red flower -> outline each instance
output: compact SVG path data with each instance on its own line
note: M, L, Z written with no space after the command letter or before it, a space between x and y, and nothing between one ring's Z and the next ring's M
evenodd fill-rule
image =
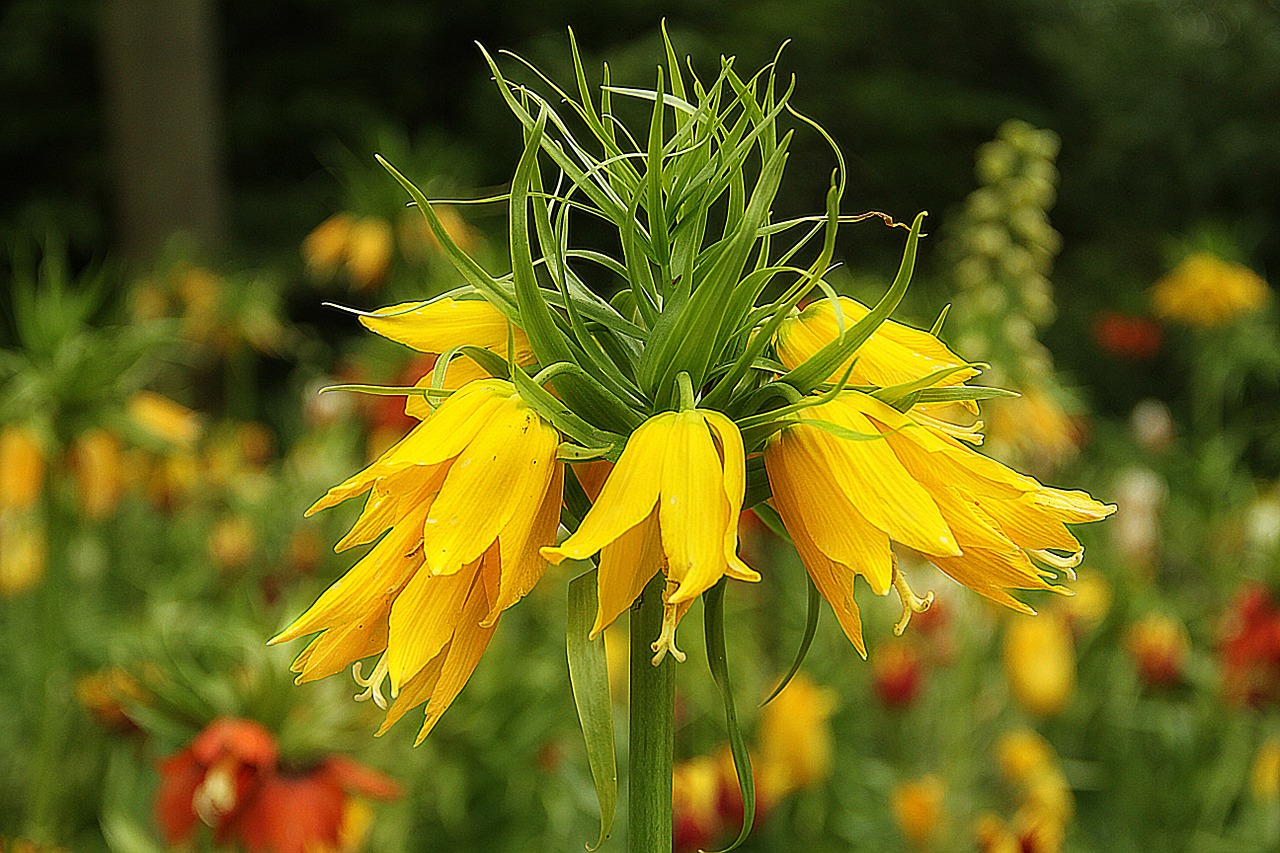
M1147 360L1154 356L1161 347L1163 334L1160 325L1148 318L1133 316L1103 310L1095 315L1093 323L1093 336L1102 349L1113 356L1135 360Z
M1223 688L1228 699L1241 704L1260 705L1267 701L1280 702L1280 611L1267 588L1261 584L1254 583L1245 587L1237 597L1227 621L1219 650L1223 671Z
M258 722L220 717L198 734L188 747L160 762L161 783L155 802L156 817L167 843L173 847L191 838L198 818L212 828L218 846L237 841L252 853L312 853L317 850L339 850L348 799L355 794L386 799L401 795L394 781L344 756L329 756L312 765L296 770L280 768L275 737Z
M923 671L920 655L913 646L900 641L886 644L877 656L872 657L873 681L876 692L883 704L891 709L899 710L910 706L919 694Z

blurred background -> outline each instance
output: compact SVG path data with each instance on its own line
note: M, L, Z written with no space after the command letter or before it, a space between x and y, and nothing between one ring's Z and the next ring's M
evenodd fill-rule
M595 799L565 675L563 574L550 576L509 618L467 689L427 743L413 750L411 725L372 739L379 715L344 676L295 687L287 666L298 649L263 644L354 561L331 550L354 516L348 507L304 521L306 506L409 429L400 399L316 392L338 382L411 384L425 369L417 354L370 335L326 301L364 309L435 295L460 283L397 185L372 159L379 152L437 200L456 240L495 271L506 270L504 205L464 203L503 192L523 143L477 46L514 52L572 89L567 27L573 26L591 81L650 87L664 54L659 20L705 81L727 53L744 75L772 61L797 83L792 103L831 132L850 166L845 212L881 211L901 221L930 210L920 269L900 319L925 328L950 304L943 339L1021 397L984 404L988 452L1048 482L1120 504L1116 517L1081 534L1089 549L1073 598L1029 598L1040 618L997 612L925 565L910 567L916 590L935 589L939 604L894 638L895 609L868 600L869 664L860 660L825 613L802 673L773 704L757 707L788 667L804 630L806 586L796 556L746 514L742 545L767 582L729 593L732 666L757 763L763 810L745 850L1243 851L1280 850L1280 341L1271 285L1280 263L1280 10L1278 0L1050 0L705 2L216 2L212 0L6 0L0 17L0 563L0 850L144 853L181 847L305 853L264 799L234 826L218 818L215 778L270 780L281 801L325 816L328 850L574 850L596 837ZM690 625L677 719L677 850L713 849L735 836L740 813L718 703ZM895 271L903 236L872 221L842 231L836 289L873 301ZM825 141L800 123L776 216L820 211L833 161ZM514 78L537 82L515 57L502 58ZM625 682L616 693L618 726L625 725ZM623 820L604 849L622 849Z

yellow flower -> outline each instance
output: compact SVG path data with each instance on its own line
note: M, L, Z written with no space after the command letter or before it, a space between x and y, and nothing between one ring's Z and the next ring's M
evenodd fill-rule
M1250 771L1250 789L1254 797L1259 801L1275 803L1280 797L1280 737L1272 736L1262 743L1257 752Z
M317 277L328 278L334 275L345 259L347 250L347 244L355 219L349 212L339 212L330 216L308 234L302 244L302 254L309 271Z
M661 569L667 576L662 634L653 645L657 662L669 651L680 661L685 655L674 646L675 628L693 600L725 576L756 582L761 576L737 557L737 524L745 489L745 460L741 436L735 424L719 412L691 409L652 416L632 433L616 466L610 471L598 497L577 530L559 546L544 548L541 552L556 565L565 559L585 559L600 551L598 616L592 631L593 638L633 603L649 580Z
M1079 562L1084 549L1063 524L1096 521L1115 511L1084 494L1048 488L972 450L935 427L923 424L866 394L850 391L822 404L803 409L766 444L764 457L775 504L818 590L831 603L848 637L865 656L859 613L853 596L855 574L863 576L877 595L895 586L908 609L918 611L928 606L913 595L895 565L890 539L915 549L960 583L1002 604L1027 613L1035 612L1009 594L1009 589L1059 589L1046 581L1057 575L1031 559L1068 572Z
M45 525L40 515L34 511L0 511L0 596L14 596L33 588L44 575L47 563L48 545Z
M1038 733L1032 729L1022 728L1003 733L996 743L995 754L1001 773L1009 782L1019 785L1027 785L1035 778L1047 772L1053 771L1056 766L1056 755L1051 745Z
M1073 419L1055 398L1041 387L1020 388L1020 397L1000 400L986 410L987 434L996 455L1015 454L1014 459L1028 462L1038 471L1051 470L1074 457L1079 447L1079 432Z
M1244 314L1256 312L1266 304L1270 295L1266 282L1249 268L1226 261L1210 253L1198 252L1190 255L1152 287L1150 294L1155 314L1160 318L1194 327L1206 328L1225 324Z
M771 792L780 797L792 791L819 784L831 775L833 738L828 721L837 706L834 691L819 686L802 674L797 674L777 697L763 708L760 725L760 743L762 774L778 786Z
M1135 621L1126 632L1125 646L1136 666L1139 674L1146 683L1156 687L1173 685L1181 679L1186 658L1190 650L1190 642L1186 628L1178 619L1164 613L1149 613Z
M962 368L941 381L942 386L961 384L979 373L931 334L887 319L853 355L833 372L828 381L837 382L853 362L848 382L855 385L891 386L915 380L941 369ZM796 367L839 336L842 330L853 326L868 313L868 308L855 300L842 296L838 298L841 317L837 317L832 300L820 299L797 314L782 321L776 334L775 343L779 359L788 370Z
M1057 612L1049 612L1035 619L1013 618L1007 627L1004 649L1005 671L1015 699L1028 713L1044 717L1055 716L1063 710L1073 694L1076 681L1076 655L1070 628L1065 619Z
M935 774L926 774L918 779L898 784L892 792L891 803L894 816L901 831L912 845L922 848L928 847L938 834L943 815L942 811L945 791L941 780Z
M23 425L11 424L0 431L0 510L26 510L33 507L42 493L45 469L45 456L41 443L33 430Z
M346 253L346 266L348 275L358 290L376 288L386 276L394 249L394 235L390 223L379 217L371 216L362 218L354 223L347 234Z
M560 437L504 381L491 379L464 386L371 466L334 488L310 509L308 515L369 491L366 507L338 549L380 541L272 643L321 632L293 663L300 683L331 675L369 656L382 655L367 679L356 664L355 673L370 699L388 711L381 733L412 708L429 702L418 742L425 737L463 687L492 636L499 614L532 589L546 569L538 548L553 541L559 522L563 469L556 456ZM381 690L389 676L393 701L388 708Z
M372 316L361 316L361 323L371 331L422 353L439 355L458 346L472 346L492 352L506 360L510 335L516 364L525 367L537 362L525 331L510 323L505 316L485 300L442 298L428 302L402 303L380 309ZM453 390L475 380L489 378L488 372L462 352L449 362L444 388ZM425 397L409 396L405 412L420 419L429 415L430 409ZM431 387L434 375L434 368L418 381L417 387Z
M82 513L89 519L101 520L114 511L121 499L125 487L123 451L117 438L106 430L95 428L86 431L77 436L72 446L73 471L77 498Z
M200 431L199 419L194 411L162 395L147 391L138 391L126 404L126 412L138 426L155 437L180 449L188 450L194 447Z

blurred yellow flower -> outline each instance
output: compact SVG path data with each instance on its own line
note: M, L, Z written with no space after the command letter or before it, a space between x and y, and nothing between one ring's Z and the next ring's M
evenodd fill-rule
M397 224L398 237L402 251L408 256L422 258L430 252L441 252L441 247L426 219L418 211L406 211ZM481 239L481 234L460 215L455 207L445 204L433 203L432 207L452 242L465 253L471 254Z
M1155 314L1162 319L1194 327L1206 328L1225 324L1242 315L1259 311L1269 300L1270 292L1266 282L1248 267L1232 263L1208 252L1198 252L1190 255L1152 286L1150 294Z
M1250 772L1250 789L1254 797L1259 801L1273 803L1280 801L1280 737L1272 736L1265 740L1260 746L1254 758Z
M904 617L928 604L915 599L895 565L890 539L915 549L956 580L983 595L1022 612L1034 612L1008 593L1012 589L1061 589L1046 581L1058 576L1046 566L1069 574L1082 557L1083 548L1064 525L1100 520L1115 511L1084 493L1051 489L980 454L940 430L922 423L869 395L851 391L792 415L794 423L772 436L763 453L775 504L818 590L831 603L848 637L865 657L859 613L853 597L855 573L864 577L877 595L895 585L904 601Z
M1004 819L996 814L988 812L979 816L975 822L973 831L978 850L982 853L1024 853L1019 840L1009 827Z
M347 212L338 212L327 218L304 238L302 245L302 255L310 273L319 278L331 278L342 265L346 256L348 239L356 218Z
M1020 728L1003 733L998 739L995 746L995 756L1002 776L1008 781L1016 785L1027 785L1032 780L1056 767L1056 754L1050 744L1036 731L1026 728Z
M1088 628L1092 628L1102 622L1110 611L1113 595L1111 584L1103 574L1095 570L1081 569L1072 585L1073 596L1061 604L1073 622Z
M43 577L47 566L48 546L45 525L40 515L34 511L0 511L0 596L11 597L22 593L34 587Z
M390 223L381 217L369 216L360 219L352 225L347 235L346 256L346 270L353 284L359 290L373 289L380 285L387 274L394 250L394 236Z
M35 505L43 490L46 463L44 449L36 433L28 426L17 424L8 424L0 432L0 510L27 510Z
M1014 618L1007 624L1003 656L1006 676L1014 698L1022 708L1031 714L1043 717L1054 717L1065 708L1074 693L1076 678L1076 655L1069 624L1059 612L1051 611L1034 619Z
M1151 613L1143 616L1130 625L1125 636L1125 645L1143 681L1152 686L1170 686L1181 678L1186 657L1190 649L1190 641L1185 626L1177 619L1167 614Z
M370 491L365 508L337 550L378 541L371 550L272 643L321 632L293 663L300 682L323 678L352 665L366 697L388 711L380 734L411 709L428 702L420 743L464 686L490 639L500 614L532 589L547 568L538 548L553 541L559 522L564 467L556 458L559 434L522 401L509 382L492 379L470 383L445 400L436 412L369 467L331 490L308 511L308 515ZM357 661L380 654L372 673L366 679ZM388 677L392 702L389 707L381 687Z
M1059 764L1056 753L1044 738L1030 729L1020 729L1004 733L996 743L996 756L1002 776L1018 791L1019 805L1013 821L1013 833L1019 841L1018 850L1040 853L1055 853L1062 849L1066 828L1074 814L1074 797ZM993 846L981 849L996 851L1005 835L992 833Z
M134 394L126 404L126 412L137 425L152 436L182 450L189 450L193 448L200 434L199 416L192 410L162 395L147 391L139 391Z
M207 544L208 554L214 565L223 572L234 572L244 568L249 563L257 549L257 538L251 521L243 514L233 514L220 519L209 533Z
M757 582L761 576L737 557L737 524L745 489L745 459L741 436L735 424L719 412L691 409L679 412L666 412L649 418L632 433L616 466L610 471L600 493L576 531L559 546L542 548L543 555L556 565L565 559L585 559L600 551L598 579L599 607L593 637L631 605L658 570L667 573L662 633L653 644L656 664L669 650L678 661L685 657L675 646L675 629L694 599L725 577Z
M1019 389L1020 397L997 400L985 409L987 437L996 455L1010 454L1032 466L1038 472L1052 470L1073 458L1079 449L1079 433L1076 423L1054 396L1042 388L1032 386Z
M943 805L945 790L941 779L934 774L927 774L917 779L898 784L892 792L891 803L894 816L902 835L915 847L927 849L938 836L943 818Z
M775 786L770 793L779 798L789 792L820 784L830 776L832 767L833 736L828 722L836 707L836 697L834 691L819 686L803 674L797 674L780 694L763 708L759 732L760 755L762 774Z
M100 520L112 513L119 504L125 488L124 461L123 451L116 436L102 428L92 428L78 435L73 442L71 449L72 469L78 504L83 515L92 520Z

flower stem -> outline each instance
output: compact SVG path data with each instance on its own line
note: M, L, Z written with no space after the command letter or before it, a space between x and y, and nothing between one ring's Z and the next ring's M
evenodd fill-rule
M670 654L654 667L651 643L662 630L664 576L660 571L650 581L641 596L638 609L632 612L630 644L629 795L629 853L670 853L672 842L672 793L675 663Z

